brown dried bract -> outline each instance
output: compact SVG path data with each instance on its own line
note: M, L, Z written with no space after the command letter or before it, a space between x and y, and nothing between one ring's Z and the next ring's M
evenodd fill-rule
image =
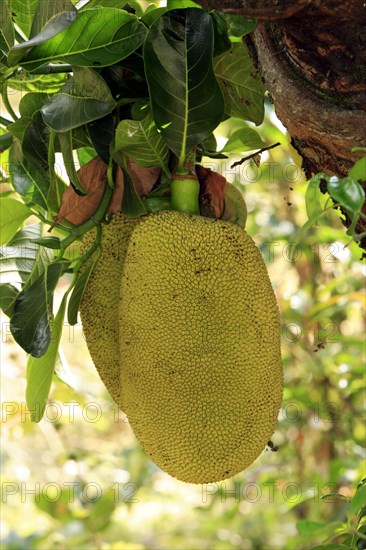
M83 188L88 191L88 195L79 195L71 185L63 192L61 207L55 219L56 224L64 219L76 225L80 225L89 219L95 212L101 200L107 181L107 168L104 162L98 156L79 169L77 173ZM123 191L123 174L120 168L116 175L116 187L109 210L110 213L115 211L120 210Z
M136 191L139 196L144 196L148 195L154 186L160 176L161 170L160 166L149 167L145 167L141 166L130 159L131 158L126 157L126 163L128 171L134 183Z
M227 182L225 178L219 174L209 169L199 165L195 165L196 172L200 185L200 194L199 198L200 206L200 212L202 216L220 219L224 213L225 203L224 198L227 188Z

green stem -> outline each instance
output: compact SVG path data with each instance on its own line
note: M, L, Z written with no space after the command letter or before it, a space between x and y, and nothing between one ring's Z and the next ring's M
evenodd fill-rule
M2 116L0 116L0 124L6 127L11 124L14 123L10 120L9 120Z
M64 252L68 246L70 246L75 240L79 240L84 234L95 226L102 222L108 209L113 193L113 189L106 185L101 201L96 211L92 217L81 225L77 226L70 231L70 235L61 242L60 257L62 257Z
M70 73L73 72L72 66L68 64L48 64L35 70L31 73L32 75L39 74L39 75L46 74Z
M8 113L13 119L14 121L18 119L18 118L13 109L9 101L8 95L7 92L7 85L6 80L3 84L2 89L2 97L4 104L5 107Z
M190 176L186 177L175 174L172 178L170 187L171 193L171 202L173 210L175 210L190 214L200 214L199 205L199 194L200 188L198 179L194 176Z
M100 248L102 233L102 229L100 225L97 225L96 228L97 233L93 245L89 248L87 252L79 258L74 268L75 274L77 274L80 268L93 254L98 248Z
M49 197L54 190L56 191L56 197L58 209L61 203L61 197L59 194L59 190L57 185L55 169L54 170L55 164L55 144L56 132L51 129L49 134L48 155L48 166L50 173L50 190L48 194Z

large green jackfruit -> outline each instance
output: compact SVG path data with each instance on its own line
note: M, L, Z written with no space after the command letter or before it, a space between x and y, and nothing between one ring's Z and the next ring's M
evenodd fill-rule
M124 410L139 441L153 461L162 469L182 481L197 483L218 481L232 476L249 466L260 454L274 431L282 398L282 366L280 354L280 327L278 307L263 259L256 245L243 229L233 223L169 211L164 211L144 217L131 236L126 256L121 286L119 313L120 362L123 381L121 389Z
M110 223L102 226L101 253L91 275L80 306L80 312L84 333L90 354L101 378L115 402L123 409L120 378L121 374L119 345L118 326L118 307L121 281L127 246L133 230L139 222L139 218L130 218L120 213L114 213ZM80 252L85 253L94 242L96 234L94 229L85 235Z

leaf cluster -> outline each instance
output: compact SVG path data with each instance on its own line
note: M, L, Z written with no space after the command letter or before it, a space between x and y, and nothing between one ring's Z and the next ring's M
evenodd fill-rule
M144 11L134 0L125 4L108 0L88 0L79 7L69 0L42 1L3 0L0 12L0 83L3 102L8 114L0 119L1 176L4 188L1 198L0 306L10 318L11 331L15 340L29 355L27 371L27 402L37 422L42 416L57 359L59 342L65 311L71 324L76 323L79 304L95 261L95 252L100 244L103 223L117 194L117 172L123 171L123 200L116 208L131 216L138 216L153 210L171 207L169 185L173 173L186 172L187 167L201 161L203 155L222 158L229 154L261 148L265 144L255 130L245 125L232 134L225 147L218 152L214 131L221 122L233 116L260 125L264 115L264 88L241 38L254 29L256 22L203 9L192 1L177 2L170 0L163 9L152 4ZM136 182L136 165L139 171L158 169L158 177L150 197L138 195ZM94 226L98 228L95 243L83 257L69 251ZM82 168L97 158L105 167L103 178L86 181ZM65 274L72 276L57 313L53 312L54 291ZM101 185L100 203L92 206L93 186ZM70 193L75 195L73 217L64 214L71 200ZM66 183L57 166L61 158L70 183ZM19 105L12 101L14 91L23 93ZM75 212L83 202L83 217ZM79 270L85 262L87 266L79 276Z

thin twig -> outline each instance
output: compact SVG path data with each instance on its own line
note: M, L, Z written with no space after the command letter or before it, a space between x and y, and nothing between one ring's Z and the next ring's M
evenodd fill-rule
M236 162L231 165L231 169L235 167L244 163L245 161L255 157L257 155L263 152L274 148L282 144L279 142L276 143L270 146L263 148L248 156L243 158L239 161Z

